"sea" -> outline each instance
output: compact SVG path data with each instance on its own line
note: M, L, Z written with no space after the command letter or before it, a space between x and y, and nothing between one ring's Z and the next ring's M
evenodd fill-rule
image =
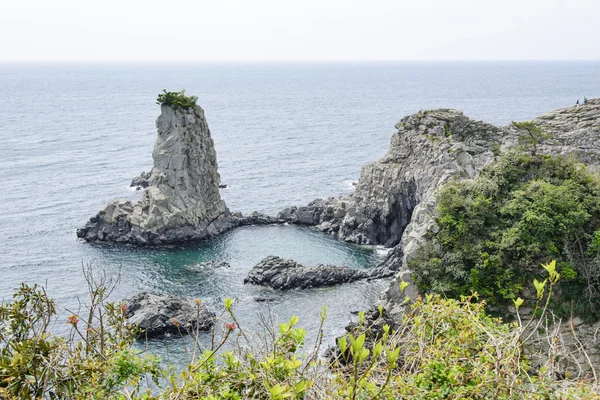
M285 321L295 314L313 339L319 324L319 312L326 306L325 343L330 345L357 313L375 303L388 281L361 282L317 289L278 291L243 284L244 277L257 262L269 255L291 258L306 265L325 263L368 269L382 260L386 249L348 244L308 228L282 225L240 228L209 241L186 246L157 249L91 245L78 240L74 232L110 200L119 197L139 198L140 193L128 187L133 177L151 169L151 155L156 136L155 121L160 111L155 98L164 89L195 95L204 111L214 140L222 183L228 185L221 193L231 211L275 213L288 205L303 205L316 198L350 194L364 164L378 160L386 153L397 123L402 117L426 108L457 108L472 118L500 125L532 118L550 110L571 106L585 98L600 97L600 62L452 62L214 63L179 64L167 63L0 63L0 300L7 301L22 282L43 285L59 306L55 327L58 332L66 330L66 316L79 310L88 293L82 266L91 265L96 273L120 279L112 298L118 301L143 291L200 298L218 312L225 297L235 298L234 308L244 329L260 331L263 321ZM181 363L184 357L180 338L152 341L148 348L171 363ZM229 262L231 268L207 268L200 263L212 260Z

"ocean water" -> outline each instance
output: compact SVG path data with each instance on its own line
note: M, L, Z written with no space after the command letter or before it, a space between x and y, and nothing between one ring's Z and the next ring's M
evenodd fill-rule
M245 275L256 262L270 254L292 258L305 264L330 263L366 269L382 258L382 251L349 245L308 229L287 226L247 227L230 232L215 240L181 248L151 249L90 245L77 240L74 232L112 198L140 195L127 187L134 176L151 168L151 154L155 138L155 120L160 110L154 99L162 89L181 90L200 97L215 143L222 183L229 185L221 193L232 211L275 213L285 206L306 203L315 198L350 193L363 165L385 155L396 121L420 109L443 107L463 109L468 116L497 124L528 119L550 110L573 105L577 99L600 97L600 62L458 62L454 63L374 63L128 64L0 64L0 169L2 176L0 199L0 299L8 299L21 281L43 283L58 303L63 316L86 291L81 268L82 263L93 263L96 269L122 276L115 297L126 297L143 290L200 297L217 307L224 296L236 297L241 321L256 328L259 313L271 312L283 319L299 314L302 325L314 332L321 306L327 304L329 315L326 331L328 341L341 332L351 313L374 303L386 282L362 282L325 289L277 292L241 284ZM230 269L206 270L197 266L207 260L229 261ZM270 297L270 302L255 302L255 297Z

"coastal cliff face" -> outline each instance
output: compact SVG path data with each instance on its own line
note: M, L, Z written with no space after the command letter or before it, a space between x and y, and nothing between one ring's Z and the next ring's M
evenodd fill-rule
M380 303L392 319L402 317L405 294L398 290L400 280L410 281L411 275L406 266L428 241L431 234L437 231L436 219L437 193L444 184L453 179L475 179L483 167L493 162L500 150L518 147L519 132L512 126L498 127L466 117L459 110L441 109L420 112L404 118L396 125L397 131L392 138L388 153L379 161L363 167L353 195L313 201L306 206L286 208L279 213L278 220L292 223L310 225L350 242L383 245L392 249L381 266L400 271L383 294ZM573 155L593 169L600 170L600 99L594 99L584 105L557 110L543 115L533 121L546 132L553 134L553 138L541 144L538 149L539 153Z
M397 245L401 241L403 233L410 222L414 208L429 197L437 188L455 176L475 178L483 165L493 160L492 146L501 142L502 132L492 125L472 120L466 117L459 111L447 109L424 111L402 119L395 127L399 130L392 138L389 151L381 160L363 167L353 198L354 206L341 222L339 236L344 239L360 243L381 244L389 247Z
M546 141L540 145L538 151L545 154L562 155L572 155L592 169L600 171L600 99L590 100L587 105L562 109L551 112L534 119L535 123L542 128L544 132L553 134L552 139ZM399 276L403 276L405 281L410 278L406 264L419 255L420 249L428 242L431 234L437 232L436 218L437 206L437 191L447 179L439 179L438 185L432 188L418 205L413 209L410 222L405 228L399 245L393 248L390 252L387 259L383 264L389 267L394 266L402 271L393 279L387 291L383 293L380 302L393 318L400 318L404 310L402 303L405 296L397 290L400 280ZM452 179L469 178L475 178L483 166L495 160L493 151L499 144L502 149L516 148L519 133L511 124L509 126L496 128L496 140L486 143L482 141L478 147L469 146L471 156L480 161L477 165L475 174L467 174L463 171L458 170L452 174ZM479 156L475 156L471 153L474 148L480 148Z
M156 123L158 134L153 153L153 167L148 180L148 186L144 191L140 200L136 202L126 199L113 200L99 213L90 220L83 229L78 230L77 235L87 241L123 242L137 244L161 244L181 242L200 239L216 235L234 226L231 215L219 193L220 178L217 169L216 153L203 110L198 106L177 110L167 105L163 105Z
M363 244L375 244L393 248L401 242L405 231L413 219L413 213L419 205L428 203L434 196L436 189L454 177L475 178L483 166L494 160L494 151L499 148L506 133L493 125L469 119L460 111L449 109L440 109L420 112L402 119L396 126L398 130L392 138L389 151L380 161L363 166L354 195L324 200L316 200L305 207L284 209L278 216L281 220L312 225L347 241Z

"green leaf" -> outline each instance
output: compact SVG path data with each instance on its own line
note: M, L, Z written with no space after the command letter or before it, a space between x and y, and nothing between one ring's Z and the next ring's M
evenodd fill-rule
M225 297L224 303L225 309L228 311L230 311L232 306L234 302L234 300L228 297L226 299Z
M403 280L400 283L400 289L403 294L405 290L409 285L409 283L408 283Z
M343 336L337 339L338 347L339 347L342 354L344 354L346 351L347 347L347 343L346 336Z

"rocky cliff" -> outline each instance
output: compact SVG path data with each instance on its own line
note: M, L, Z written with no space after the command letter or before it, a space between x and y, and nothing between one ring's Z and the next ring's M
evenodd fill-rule
M399 130L393 135L388 153L380 161L363 166L355 192L351 196L335 197L324 200L318 199L303 207L288 207L278 214L278 220L292 223L310 225L350 242L384 245L391 248L388 258L382 265L399 271L405 280L411 278L403 266L413 258L428 239L429 234L436 231L436 197L438 189L451 179L474 179L484 166L494 161L500 150L517 146L518 131L512 126L498 127L468 118L459 111L447 108L420 112L404 118L395 126ZM596 99L585 105L558 110L543 115L533 120L547 132L554 134L554 138L540 146L539 152L554 154L572 154L593 168L600 166L600 100ZM392 317L398 317L402 314L404 297L397 289L399 277L391 281L390 288L382 296L381 302Z
M393 247L400 243L407 228L413 219L415 209L433 199L436 189L456 176L475 178L483 166L492 161L506 134L503 130L487 123L471 120L460 111L447 109L420 112L402 119L396 126L398 130L392 138L389 151L381 160L363 167L354 194L350 196L314 201L305 207L285 209L278 215L279 219L295 223L311 224L344 240L364 244L377 244ZM420 226L425 222L419 213Z
M77 236L88 241L122 242L143 245L152 245L181 242L200 239L216 235L232 227L236 224L219 193L220 178L217 169L216 153L204 112L199 106L175 109L167 105L161 105L161 113L156 122L158 134L153 153L153 166L148 181L148 185L139 201L133 202L128 199L118 199L109 202L107 206L89 221L84 228L77 230Z
M512 125L495 128L494 134L486 141L472 141L480 130L476 128L466 135L452 136L452 140L459 140L456 146L468 154L467 163L451 163L455 168L445 169L440 176L440 168L431 171L438 177L424 178L433 181L438 179L436 185L429 188L423 197L421 202L413 208L410 222L403 231L399 245L391 250L384 265L396 267L405 273L407 263L417 256L419 251L428 240L430 233L436 232L436 200L437 190L449 179L475 178L483 166L495 160L496 149L508 149L516 147L519 133ZM546 132L553 134L552 140L543 141L538 151L542 153L558 155L572 155L593 169L600 170L600 99L593 99L586 105L571 107L554 111L535 118L534 122ZM400 278L396 277L390 284L389 289L382 295L381 302L393 317L399 318L403 311L402 303L404 298L396 289ZM433 157L440 160L445 158L448 151L440 148L438 153L433 153ZM420 131L412 130L406 141L417 141L413 138ZM465 126L475 127L482 123L473 122Z

